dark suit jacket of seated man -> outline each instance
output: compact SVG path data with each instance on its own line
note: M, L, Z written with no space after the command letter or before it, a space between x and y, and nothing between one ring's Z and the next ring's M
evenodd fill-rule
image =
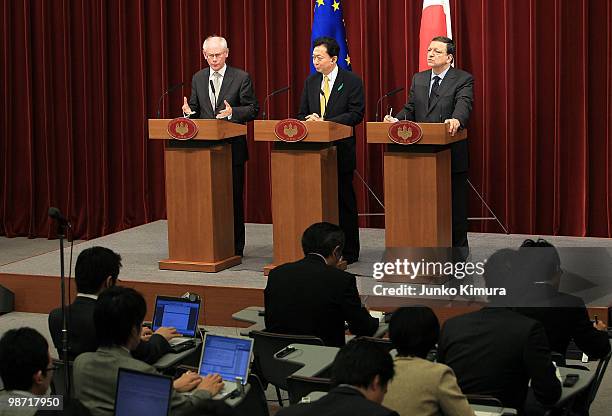
M267 332L301 335L313 335L321 338L327 346L341 346L345 344L345 321L348 322L350 333L359 336L372 336L378 328L379 320L371 316L361 304L354 275L326 264L325 259L319 254L308 254L301 260L279 266L270 272L264 293L265 303L265 322Z

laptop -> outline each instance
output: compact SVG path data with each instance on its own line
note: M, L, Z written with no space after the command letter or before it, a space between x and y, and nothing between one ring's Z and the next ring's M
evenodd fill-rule
M254 340L250 338L217 335L206 333L204 339L200 361L199 370L199 374L204 377L209 374L218 373L222 378L224 382L224 388L213 398L218 399L222 399L236 391L242 392L247 382Z
M172 378L156 374L150 374L137 371L120 368L118 374L115 399L114 416L131 416L135 415L160 416L168 416L170 407L173 383Z
M152 323L152 330L155 331L161 327L174 327L181 336L168 341L174 352L179 352L194 345L198 335L198 321L200 306L200 300L193 301L186 298L182 298L163 296L157 296Z

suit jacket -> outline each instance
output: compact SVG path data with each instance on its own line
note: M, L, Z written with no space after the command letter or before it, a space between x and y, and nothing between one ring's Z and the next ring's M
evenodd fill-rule
M113 416L118 372L120 367L152 374L158 374L154 367L133 358L128 351L118 346L113 347L101 347L95 352L89 352L79 355L74 363L74 377L75 395L91 412L92 416ZM182 415L193 414L194 410L203 406L203 402L211 398L210 393L202 390L195 390L190 395L173 391L171 401L171 411L173 415Z
M216 107L213 111L209 96L209 88L210 67L206 68L199 71L193 76L191 94L189 101L189 106L195 113L190 118L214 119L220 110L225 108L224 99L232 106L232 117L229 121L243 124L256 118L259 111L259 106L253 90L252 83L248 73L236 68L227 66L220 91L218 91ZM232 139L232 161L234 165L245 163L248 159L248 152L246 136L240 136Z
M417 73L413 77L408 101L396 117L401 120L405 119L417 122L439 123L450 118L455 118L459 120L462 128L466 127L472 110L473 94L473 76L467 72L450 67L439 87L436 95L429 103L429 92L432 70L428 70ZM451 166L452 172L467 172L469 164L467 139L451 144Z
M364 97L364 89L362 80L352 72L344 70L338 67L338 73L328 100L324 120L355 127L363 120L365 110ZM303 120L312 113L320 114L320 93L323 74L317 72L311 75L306 79L301 98L298 119ZM338 171L342 173L352 172L356 167L356 147L355 136L334 142L337 147Z
M349 386L342 385L333 389L326 395L311 403L302 403L291 406L287 408L282 408L277 412L276 416L309 416L313 415L322 416L399 416L396 412L370 400L366 399L361 392L356 389Z
M67 324L69 336L69 360L74 360L80 353L97 351L98 346L98 342L96 334L93 316L96 300L86 297L77 296L72 304L67 307L68 319ZM172 351L171 347L164 337L154 333L148 342L141 342L136 349L132 353L135 358L151 364L156 362L161 356ZM48 319L49 330L53 340L54 345L58 352L59 357L63 359L62 354L62 321L61 308L57 308L50 312Z
M345 320L352 334L359 336L372 336L378 328L378 319L371 316L361 304L354 275L327 265L319 256L311 254L299 261L278 266L270 272L264 293L266 330L271 332L298 335L312 335L320 337L327 346L343 346L345 342Z
M507 407L515 408L521 412L527 394L529 379L536 399L544 405L552 405L560 398L561 386L556 376L544 329L540 323L506 308L488 308L449 319L442 328L438 349L438 360L452 368L456 374L461 390L466 394L484 394L496 397Z
M560 292L549 284L535 284L527 292L523 301L528 307L515 308L515 311L538 321L544 326L551 350L565 355L570 341L573 339L579 348L592 359L598 359L607 355L610 351L610 342L607 332L600 331L593 327L586 308L581 298Z
M457 384L457 380L451 368L443 364L433 362L417 357L396 357L394 361L395 367L395 375L390 383L383 402L384 406L395 410L402 416L467 416L475 414Z

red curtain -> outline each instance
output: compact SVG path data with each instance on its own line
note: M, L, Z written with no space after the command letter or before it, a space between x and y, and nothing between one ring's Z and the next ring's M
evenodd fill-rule
M2 43L0 131L0 235L53 236L46 209L56 205L73 220L75 237L91 238L165 217L163 145L147 141L146 118L155 118L158 98L167 87L186 80L186 86L163 100L162 117L178 117L183 95L188 95L191 75L205 65L201 52L201 41L214 32L229 39L231 65L246 69L252 76L260 104L268 91L290 84L291 92L272 98L268 111L272 118L283 118L296 113L303 82L309 71L312 1L274 0L124 0L4 0L0 13ZM457 66L475 75L475 104L469 129L472 182L512 233L611 236L612 61L612 3L606 0L451 0L453 33L458 47ZM342 2L353 70L365 79L367 120L374 120L377 97L397 85L407 89L383 103L397 111L406 99L411 77L418 67L418 36L422 2L411 0L346 0ZM246 188L247 221L270 222L269 146L253 142L250 130ZM363 124L358 127L358 172L382 199L382 147L365 145ZM383 212L358 178L355 182L361 213ZM470 197L470 216L487 214L474 192ZM361 226L384 226L382 217L363 216ZM475 223L472 230L501 232L496 223Z

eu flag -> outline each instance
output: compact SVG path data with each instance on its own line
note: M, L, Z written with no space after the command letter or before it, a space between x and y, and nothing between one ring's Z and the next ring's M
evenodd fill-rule
M340 52L338 58L338 64L342 69L351 70L350 58L349 55L342 9L340 4L340 0L314 0L314 15L311 39L311 48L315 39L325 36L334 38L337 42L340 48ZM316 72L311 60L311 73Z

